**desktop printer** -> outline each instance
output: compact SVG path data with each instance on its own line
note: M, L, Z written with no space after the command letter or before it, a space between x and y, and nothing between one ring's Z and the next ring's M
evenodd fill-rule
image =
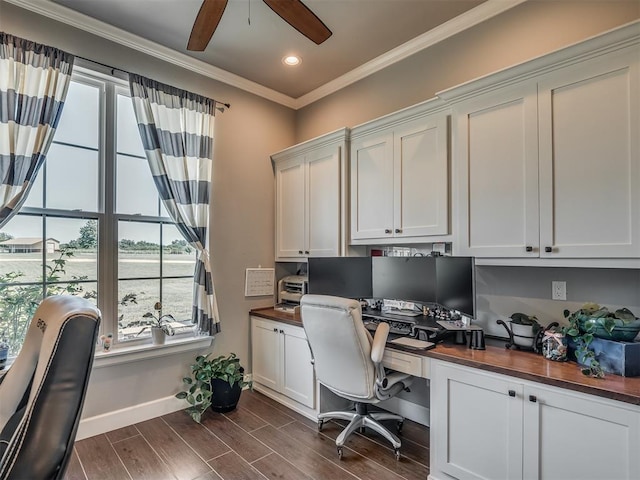
M308 289L308 280L306 276L294 275L290 275L282 278L278 283L277 304L275 308L277 310L294 313L299 310L300 300L303 295L307 293Z

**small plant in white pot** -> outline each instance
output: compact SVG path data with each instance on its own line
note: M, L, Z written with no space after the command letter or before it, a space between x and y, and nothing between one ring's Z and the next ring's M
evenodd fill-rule
M145 313L143 316L147 324L138 334L139 335L149 328L151 331L153 345L160 345L165 343L166 337L167 335L172 336L175 332L170 323L176 319L170 314L162 314L162 306L161 302L156 302L154 306L156 313L150 312Z

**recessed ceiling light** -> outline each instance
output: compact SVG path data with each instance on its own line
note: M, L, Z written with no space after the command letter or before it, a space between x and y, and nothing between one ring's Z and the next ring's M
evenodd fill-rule
M302 60L299 56L293 55L286 55L282 60L282 62L286 65L291 66L295 66L300 64Z

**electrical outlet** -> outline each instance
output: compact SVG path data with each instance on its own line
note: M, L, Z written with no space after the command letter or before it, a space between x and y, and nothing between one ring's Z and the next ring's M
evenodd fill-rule
M566 300L566 281L552 281L552 300Z

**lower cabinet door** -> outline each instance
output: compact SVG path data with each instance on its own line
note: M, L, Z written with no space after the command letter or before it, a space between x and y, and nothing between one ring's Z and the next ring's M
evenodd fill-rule
M443 472L458 479L516 480L522 478L522 399L523 385L477 371L438 362L432 362L431 397L432 401L431 430L432 466L432 474Z
M279 328L277 323L256 318L252 318L252 336L251 340L252 350L252 373L254 381L274 390L278 390L278 385L280 366L280 337Z
M541 387L525 387L524 404L524 479L556 480L576 479L611 480L640 478L640 415L631 408L611 404L606 401L572 392L564 392Z
M283 394L310 408L314 408L315 400L315 378L311 355L304 330L298 327L281 326L284 335L282 335L283 347L282 351L283 357L282 361L283 367Z

